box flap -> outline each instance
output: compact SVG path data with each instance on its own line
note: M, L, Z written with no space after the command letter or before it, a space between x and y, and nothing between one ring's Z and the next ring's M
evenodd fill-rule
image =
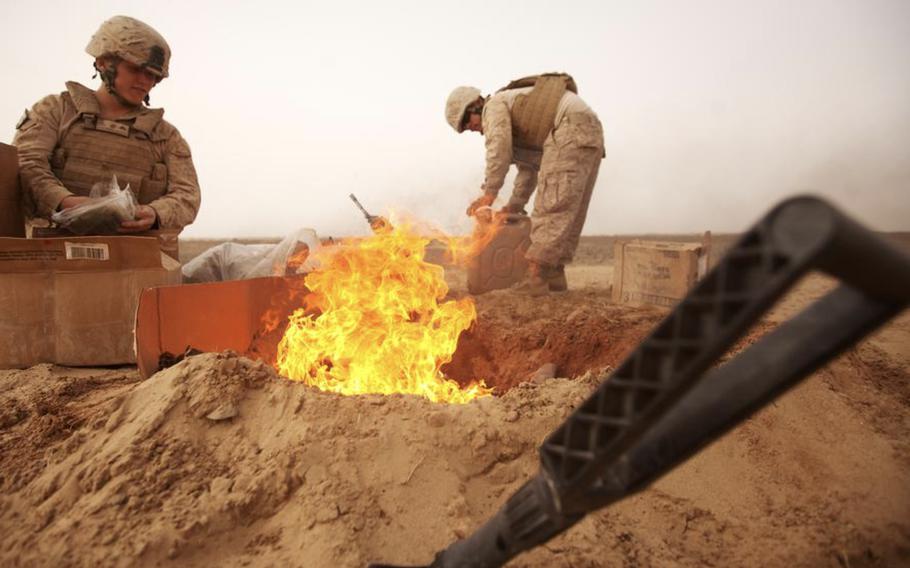
M159 267L107 270L35 270L18 272L0 271L0 368L20 368L42 363L53 363L72 366L91 366L135 363L134 334L136 313L141 291L148 288L179 283L182 276L178 263L154 248L159 258Z
M268 361L274 354L274 348L283 333L289 314L303 303L302 299L307 292L301 277L270 277L245 280L158 287L144 290L139 299L135 332L137 362L141 376L145 378L157 372L165 361L178 358L188 351L215 352L231 349L241 354ZM272 353L263 353L261 339L268 335L272 336L266 343Z
M173 271L181 269L181 263L176 259L172 257L163 251L161 251L160 263L161 267L168 271Z
M80 237L30 239L0 238L0 272L71 271L102 271L127 269L162 268L162 256L159 251L157 239L148 237L118 236L90 236Z
M25 237L25 226L20 197L20 189L18 175L18 159L16 147L0 143L0 236L11 237Z

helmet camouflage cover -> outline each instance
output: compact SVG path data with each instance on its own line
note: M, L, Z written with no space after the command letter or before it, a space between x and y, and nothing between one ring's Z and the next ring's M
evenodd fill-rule
M481 96L481 91L475 87L461 86L454 89L449 96L446 102L445 116L448 123L456 132L460 133L464 130L462 122L466 111L469 106Z
M111 54L151 71L163 79L168 76L168 68L171 52L167 43L157 31L143 22L127 16L115 16L103 22L86 47L86 52L96 58Z

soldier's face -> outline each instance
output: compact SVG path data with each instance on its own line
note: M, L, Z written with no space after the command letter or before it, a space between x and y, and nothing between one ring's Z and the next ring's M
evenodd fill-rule
M482 116L478 113L470 113L468 118L465 123L464 129L476 132L482 133Z
M118 64L114 88L125 99L136 106L140 105L158 81L157 75L145 68L126 61L121 60Z

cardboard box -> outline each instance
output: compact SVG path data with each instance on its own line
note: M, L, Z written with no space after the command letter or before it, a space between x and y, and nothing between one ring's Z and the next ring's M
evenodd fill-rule
M309 292L305 286L303 276L289 277L271 277L232 281L156 287L142 292L139 302L135 329L137 361L141 377L145 378L183 358L185 354L231 350L243 355L273 364L276 357L276 347L284 333L289 315L303 304L303 299Z
M131 233L130 236L143 237L155 237L158 241L160 250L175 260L179 260L179 238L180 230L174 229L158 229L135 233ZM31 238L75 237L76 235L66 229L55 227L46 227L32 226Z
M0 143L0 237L25 237L25 226L20 195L20 190L18 172L18 159L16 147Z
M135 317L140 293L145 288L181 282L180 264L159 251L157 239L143 237L75 237L71 238L35 239L0 238L0 368L25 367L40 363L53 363L74 366L91 366L135 363L134 334Z
M675 305L707 271L709 245L705 243L693 243L637 240L625 240L614 243L614 280L612 292L612 300L618 303L637 304L650 304L669 307Z

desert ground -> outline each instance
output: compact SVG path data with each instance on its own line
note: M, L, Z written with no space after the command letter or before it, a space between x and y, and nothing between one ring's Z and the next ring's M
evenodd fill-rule
M410 565L429 564L435 552L477 528L538 468L537 446L667 313L667 309L612 304L613 237L585 237L568 275L571 291L536 300L500 290L476 297L478 317L445 370L457 382L483 377L497 394L463 405L436 404L414 396L341 396L280 378L270 366L229 352L195 355L143 381L134 367L68 368L47 364L0 374L0 566L364 566L370 562ZM589 516L566 533L510 562L511 567L787 566L848 568L910 565L910 310L904 313L644 491ZM834 286L828 276L809 275L749 332L747 345ZM466 296L464 270L451 268L445 273L453 298ZM182 242L181 260L186 261L214 242ZM557 365L556 379L528 380L546 362ZM889 234L886 238L910 252L910 234ZM734 236L715 236L714 255L719 256Z

